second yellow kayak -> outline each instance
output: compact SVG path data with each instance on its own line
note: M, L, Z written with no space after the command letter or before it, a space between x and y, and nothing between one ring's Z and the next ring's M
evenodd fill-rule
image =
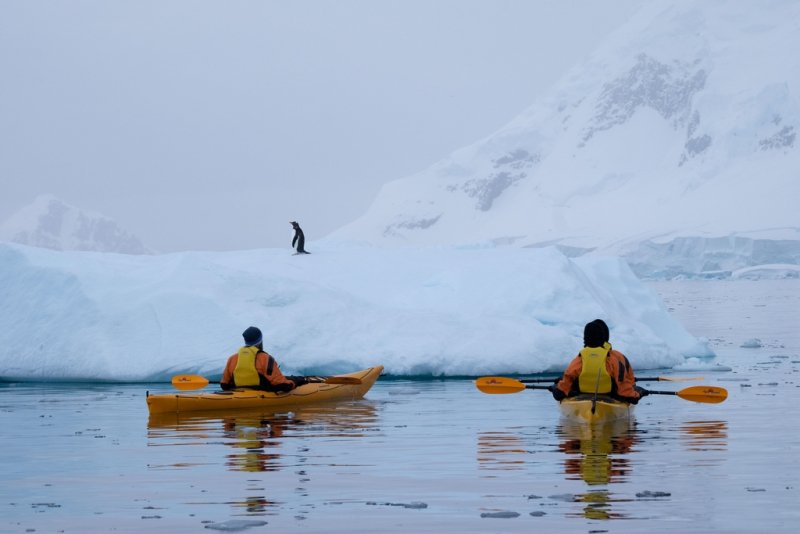
M559 407L563 417L572 421L589 424L602 423L622 419L629 418L633 413L635 406L630 404L613 399L602 395L598 396L594 414L592 411L593 395L578 395L578 396L565 399L559 402Z

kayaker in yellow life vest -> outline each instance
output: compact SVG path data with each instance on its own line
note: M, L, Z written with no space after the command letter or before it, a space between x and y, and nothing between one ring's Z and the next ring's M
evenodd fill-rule
M592 394L597 393L635 404L649 393L645 389L635 385L635 376L629 361L623 354L612 349L609 343L609 329L604 321L598 319L587 324L584 330L584 349L572 360L561 379L551 390L555 399L560 401L567 397L583 393Z
M250 326L243 334L245 345L235 354L229 357L220 384L223 390L238 388L256 389L274 392L288 392L308 382L306 377L284 376L274 358L263 350L263 337L260 329Z

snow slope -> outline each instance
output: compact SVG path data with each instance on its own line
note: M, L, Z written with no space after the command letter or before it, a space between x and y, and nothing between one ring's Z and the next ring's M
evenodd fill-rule
M526 249L435 248L400 250L331 240L310 245L311 256L291 256L289 251L274 249L220 253L182 253L159 256L137 256L83 252L59 252L0 242L0 380L166 380L175 374L189 372L218 377L226 358L240 347L242 331L251 324L264 330L266 350L275 355L286 373L334 373L383 364L388 373L399 375L473 375L540 372L563 369L582 346L583 324L600 316L611 325L613 346L623 351L637 368L671 367L684 361L684 357L713 355L705 342L693 338L671 317L655 292L638 281L625 262L615 258L568 258L554 248Z
M706 0L702 1L654 1L642 7L632 19L527 110L496 133L465 148L416 175L386 184L365 216L333 233L334 237L355 239L386 247L484 242L500 246L525 247L558 246L566 255L623 255L639 276L670 277L680 274L735 270L757 264L800 264L800 178L800 159L796 139L800 118L797 102L800 95L800 2L772 0L764 2Z
M127 254L152 254L137 237L127 232L111 219L100 214L85 211L65 203L52 195L41 195L31 204L21 209L0 226L0 241L13 242L31 246L63 251L84 251L113 252Z

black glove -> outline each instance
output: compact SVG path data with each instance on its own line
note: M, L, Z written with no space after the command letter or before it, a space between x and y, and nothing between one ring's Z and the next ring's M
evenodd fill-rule
M295 382L295 386L298 387L309 383L309 380L305 377L292 377L291 380Z
M647 390L639 386L634 386L634 391L638 392L641 398L648 396L651 393Z
M566 398L566 394L565 394L559 389L558 388L557 383L553 385L548 387L547 389L552 393L553 397L556 401L560 401Z

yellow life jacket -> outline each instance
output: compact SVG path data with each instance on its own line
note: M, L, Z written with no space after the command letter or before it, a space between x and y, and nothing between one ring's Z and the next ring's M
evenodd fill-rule
M580 355L582 360L582 370L579 376L579 388L582 393L594 393L596 389L599 394L606 394L612 392L612 379L606 368L606 360L609 353L608 349L604 347L590 348L587 347L580 351ZM599 387L598 384L598 372L599 374Z
M236 367L233 374L234 382L237 387L258 386L260 383L259 375L255 366L256 359L259 349L254 346L246 346L239 349L238 354L238 359Z

